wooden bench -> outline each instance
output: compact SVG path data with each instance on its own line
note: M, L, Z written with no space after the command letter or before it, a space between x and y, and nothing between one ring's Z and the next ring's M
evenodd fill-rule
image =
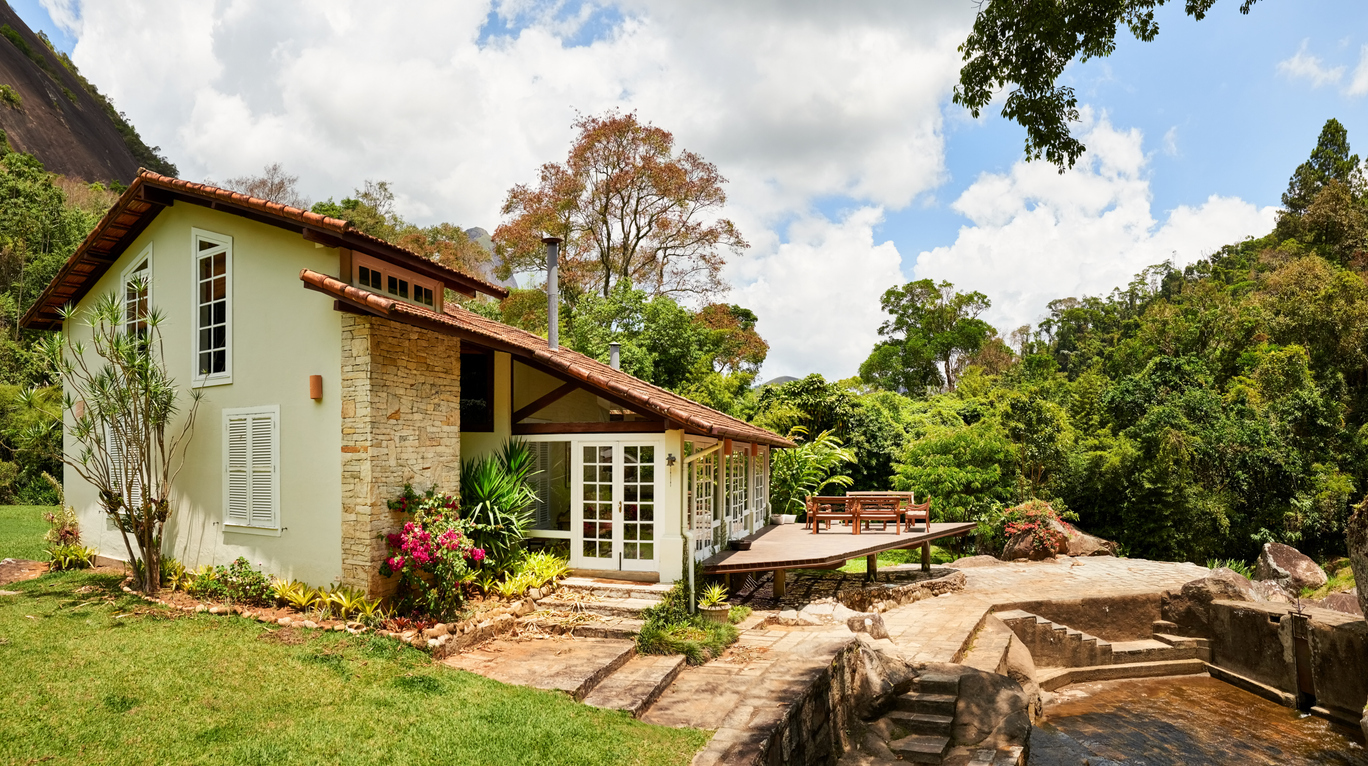
M832 521L848 521L853 523L857 520L853 498L832 496L809 496L806 502L806 522L815 534L820 530L820 524L824 521L829 529Z
M903 510L905 499L899 496L883 494L877 495L867 494L855 495L853 500L857 507L855 513L857 520L855 534L859 533L861 527L874 522L882 522L882 528L886 531L888 521L893 521L895 525L895 534L900 534L903 520Z

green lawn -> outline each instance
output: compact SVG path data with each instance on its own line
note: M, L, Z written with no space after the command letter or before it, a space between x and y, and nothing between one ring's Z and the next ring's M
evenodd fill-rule
M46 506L12 506L0 505L0 559L15 558L42 561L48 560L42 539L49 527L43 519L43 514L55 508Z
M6 670L0 696L0 763L426 764L686 764L708 739L707 732L646 725L624 714L593 709L560 694L509 686L432 663L426 654L381 638L299 630L300 643L282 643L274 631L244 618L172 613L121 593L115 577L70 571L7 587L22 593L0 598L0 666Z
M879 553L878 562L881 567L905 564L920 563L921 559L920 548L896 549ZM954 554L936 545L931 545L932 560L933 564L944 564L952 562L956 558ZM867 569L867 560L863 557L848 560L838 571L849 573L864 573Z

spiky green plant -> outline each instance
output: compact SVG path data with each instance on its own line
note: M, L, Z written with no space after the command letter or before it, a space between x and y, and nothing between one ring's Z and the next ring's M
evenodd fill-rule
M473 525L469 536L475 545L485 551L486 567L499 571L508 571L522 554L521 544L531 523L536 496L529 479L536 473L534 457L522 440L510 439L498 454L482 456L463 462L461 484L461 514Z

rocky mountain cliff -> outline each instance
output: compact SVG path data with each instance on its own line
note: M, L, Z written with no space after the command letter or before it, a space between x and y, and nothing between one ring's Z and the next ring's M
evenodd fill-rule
M147 147L136 131L104 95L80 74L67 56L53 49L43 36L33 33L8 4L0 0L0 81L0 130L10 149L35 155L50 172L90 181L129 183L141 166L169 175L176 175L176 167L161 156L157 147Z

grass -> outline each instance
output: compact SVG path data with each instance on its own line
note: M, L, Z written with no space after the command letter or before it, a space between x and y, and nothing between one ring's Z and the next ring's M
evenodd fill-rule
M43 514L56 509L49 506L12 506L0 505L0 558L14 558L41 561L47 560L43 538L49 528L43 518Z
M1247 563L1239 560L1231 559L1214 559L1207 562L1207 568L1213 570L1221 568L1227 568L1249 579L1254 579L1254 567Z
M119 592L115 576L66 571L9 587L21 594L0 598L0 666L7 670L0 691L0 762L70 764L102 763L287 764L323 762L337 764L403 763L556 764L686 764L709 738L705 731L649 726L621 713L588 708L558 693L509 686L433 663L427 655L385 639L331 632L275 630L241 618L173 613Z
M883 552L878 555L878 562L880 567L907 564L919 564L921 560L920 547L909 549L897 549ZM932 564L945 564L953 562L958 557L949 551L938 546L931 545ZM867 571L867 560L863 557L848 560L838 571L850 574L863 573Z
M1327 584L1318 589L1305 589L1301 597L1309 599L1321 599L1333 593L1342 592L1352 589L1356 586L1354 574L1347 558L1339 558L1325 564L1324 569L1329 579Z

